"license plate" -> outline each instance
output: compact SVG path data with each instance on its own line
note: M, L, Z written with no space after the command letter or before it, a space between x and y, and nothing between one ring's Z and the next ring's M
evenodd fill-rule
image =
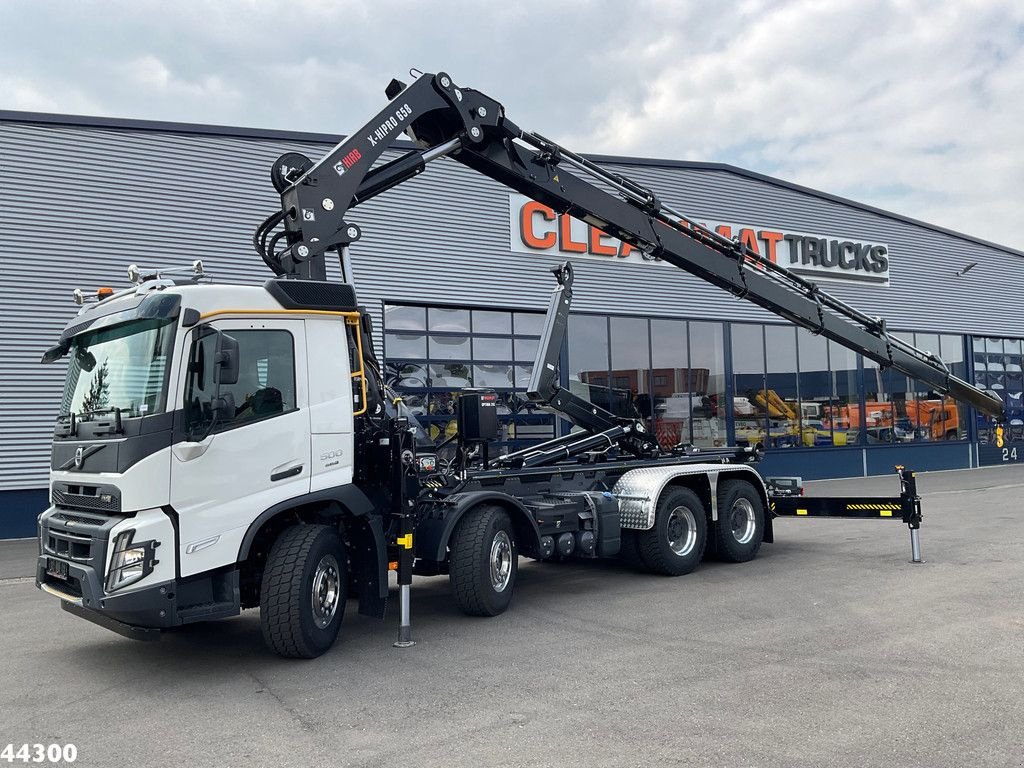
M52 558L47 558L46 574L62 580L68 580L69 576L68 563L63 561Z

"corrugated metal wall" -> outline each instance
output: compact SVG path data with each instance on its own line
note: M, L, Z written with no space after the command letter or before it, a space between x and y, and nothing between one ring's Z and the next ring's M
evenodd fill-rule
M171 266L202 258L209 273L224 281L260 283L270 275L249 245L254 227L277 203L267 175L271 161L284 151L297 150L316 157L329 147L327 143L0 120L0 311L0 490L45 487L51 426L60 402L63 365L39 366L38 359L76 310L69 293L76 286L124 285L126 265ZM1024 336L1024 315L1007 285L1017 285L1023 260L1006 252L774 184L719 170L621 165L618 170L658 189L666 201L695 216L883 242L890 246L891 287L829 285L828 289L868 313L886 316L894 328ZM363 227L364 238L353 250L360 299L376 312L384 300L543 309L550 289L549 257L509 253L508 190L451 161L442 159L416 179L361 207L350 217ZM774 317L683 273L663 267L624 266L588 260L578 265L575 306L580 311L760 320ZM960 280L952 274L973 260L980 265Z

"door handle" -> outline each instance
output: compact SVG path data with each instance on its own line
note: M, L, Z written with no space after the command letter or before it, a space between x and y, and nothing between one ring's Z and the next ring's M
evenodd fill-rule
M270 481L274 482L301 474L303 468L302 464L274 473L270 475Z

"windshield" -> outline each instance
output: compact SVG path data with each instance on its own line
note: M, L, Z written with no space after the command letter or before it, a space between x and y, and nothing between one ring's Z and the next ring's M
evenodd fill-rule
M82 334L74 338L69 355L69 364L62 403L61 417L73 412L79 418L120 409L125 417L143 416L162 412L165 406L167 373L175 325L173 319L144 319Z

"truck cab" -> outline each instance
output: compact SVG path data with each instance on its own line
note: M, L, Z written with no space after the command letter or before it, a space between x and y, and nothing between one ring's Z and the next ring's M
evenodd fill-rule
M373 502L355 490L354 418L368 409L360 314L349 285L322 286L314 308L301 281L253 286L213 285L198 279L172 280L156 275L124 291L85 304L46 358L68 357L66 383L53 437L50 506L40 517L37 584L77 608L134 627L165 628L193 620L231 615L256 602L258 573L244 568L264 515L285 505L297 508L328 499L346 511L366 513Z

